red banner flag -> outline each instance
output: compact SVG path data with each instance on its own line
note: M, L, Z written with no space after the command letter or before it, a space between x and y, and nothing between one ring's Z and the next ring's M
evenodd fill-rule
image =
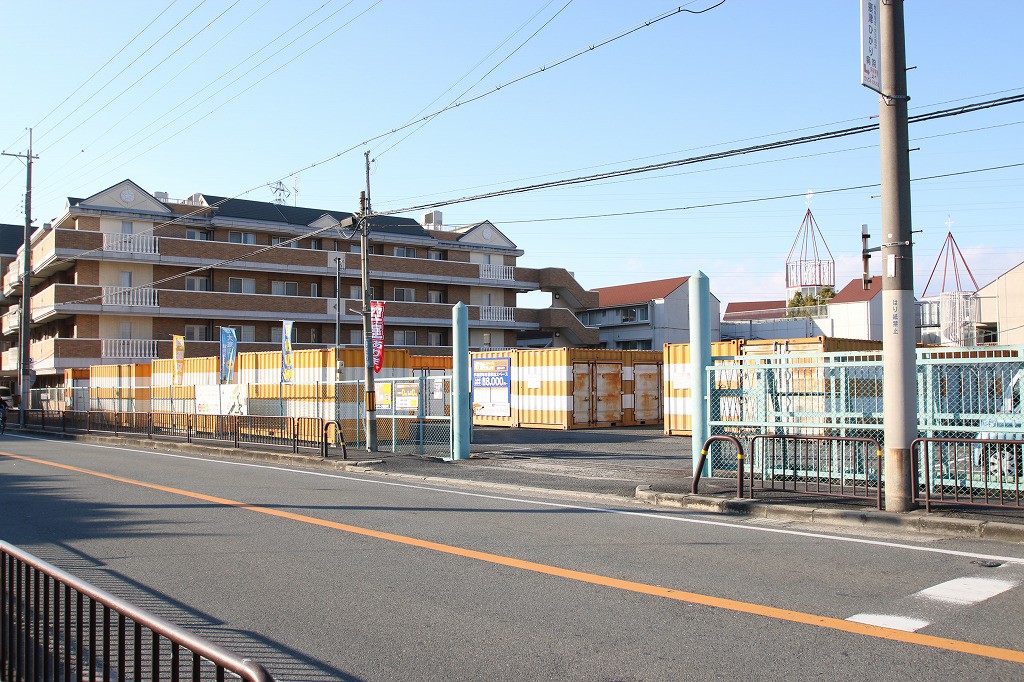
M384 317L385 301L370 301L371 328L372 344L373 368L375 373L379 373L383 366L384 358Z

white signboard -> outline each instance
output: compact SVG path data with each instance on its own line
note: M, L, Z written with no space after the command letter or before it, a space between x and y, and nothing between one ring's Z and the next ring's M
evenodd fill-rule
M195 386L196 408L196 414L247 415L247 384L225 384L219 385Z
M882 93L880 70L881 61L880 44L880 19L879 10L880 0L861 0L861 84L877 92Z

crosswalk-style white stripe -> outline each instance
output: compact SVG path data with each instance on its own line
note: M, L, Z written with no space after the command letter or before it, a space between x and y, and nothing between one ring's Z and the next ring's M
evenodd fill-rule
M965 577L947 581L918 592L913 596L959 605L972 605L983 601L1015 587L1018 583L1013 581L996 579L972 577Z
M931 624L927 621L904 616L862 613L858 614L845 619L849 621L884 627L904 631L913 632L921 629Z

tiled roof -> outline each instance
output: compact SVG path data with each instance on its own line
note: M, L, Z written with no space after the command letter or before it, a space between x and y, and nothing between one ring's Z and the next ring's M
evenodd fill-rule
M756 301L734 302L727 304L725 315L765 310L786 308L786 300L770 300L768 301Z
M267 202L220 197L214 195L202 194L208 205L215 206L216 216L284 223L297 226L307 226L327 213L339 221L352 216L349 212L289 206ZM376 231L422 237L428 236L422 227L413 219L390 216L375 216L370 219L371 232Z
M635 303L645 303L652 300L664 298L688 281L689 277L675 278L600 288L595 289L599 296L599 307L605 307L623 305Z
M829 302L831 304L837 304L869 301L881 292L881 276L875 276L872 279L868 290L864 290L860 279L854 279L833 297Z
M16 254L18 249L24 244L24 225L0 224L0 254L11 255Z

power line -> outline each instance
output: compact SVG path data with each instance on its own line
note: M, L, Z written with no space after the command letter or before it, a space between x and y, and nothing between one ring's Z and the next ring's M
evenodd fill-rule
M378 211L373 215L394 215L491 198L577 184L650 172L737 156L862 134L879 129L877 124L869 124L778 141L642 166L562 179L440 201L387 211ZM1024 102L1024 94L979 103L919 114L909 119L911 123L935 120L1010 104Z
M449 106L457 102L474 88L521 49L535 37L566 9L574 0L569 0L546 21L541 26L498 62L453 100L449 104ZM377 159L382 156L428 125L435 118L430 118L425 121L398 140L375 155ZM511 36L501 43L503 45ZM540 9L534 16L535 17L540 13ZM551 4L550 2L543 6L546 7ZM440 96L434 100L435 102Z
M75 126L66 132L49 146L57 145L69 135L77 130L141 82L148 76L196 39L238 4L242 0L236 0L210 21L206 25L183 42L155 65L116 95Z
M79 105L79 109L89 102L112 82L122 74L164 39L168 35L204 4L207 0L201 0L190 12L183 17L127 65L105 83L84 101ZM76 109L68 114L56 124L46 132L51 132L62 124L78 110ZM46 133L44 133L38 137L45 137Z
M63 100L46 114L33 128L37 128L48 118L65 104L103 70L129 47L147 30L175 4L178 0L173 0L161 11L144 27L138 32L101 66L94 72Z

